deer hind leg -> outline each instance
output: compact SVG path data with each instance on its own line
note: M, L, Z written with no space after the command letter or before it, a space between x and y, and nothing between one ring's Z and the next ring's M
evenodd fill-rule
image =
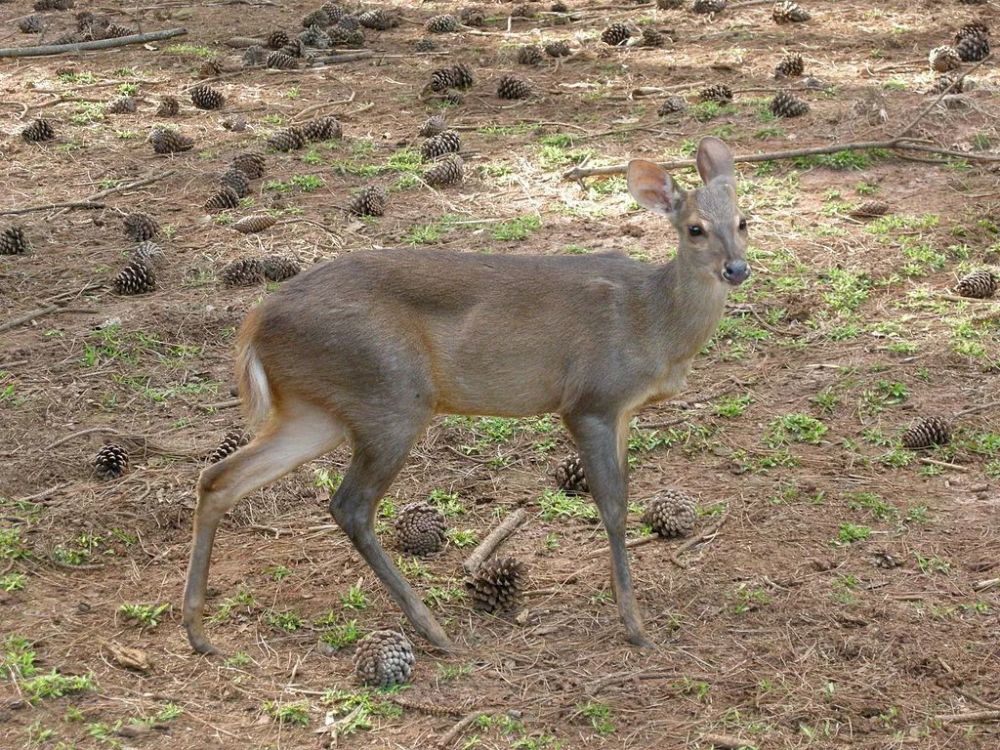
M442 627L399 571L381 546L374 530L374 518L378 503L403 465L413 443L425 427L427 419L416 417L404 425L382 426L376 431L368 428L365 435L354 435L352 461L341 485L330 502L331 513L360 554L387 589L417 631L437 648L447 651L453 650L453 646Z
M202 618L212 549L218 524L227 512L245 495L281 477L305 462L333 450L344 440L345 430L332 416L315 407L304 404L288 405L282 404L251 443L226 459L203 470L200 476L197 489L198 500L194 518L193 545L188 570L183 606L183 622L191 645L198 653L218 653L205 636Z

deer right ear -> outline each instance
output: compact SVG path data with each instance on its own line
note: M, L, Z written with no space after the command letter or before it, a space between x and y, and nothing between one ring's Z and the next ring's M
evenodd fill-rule
M679 210L684 195L664 169L650 161L636 159L629 162L627 172L627 183L630 194L639 205L653 212L672 219Z

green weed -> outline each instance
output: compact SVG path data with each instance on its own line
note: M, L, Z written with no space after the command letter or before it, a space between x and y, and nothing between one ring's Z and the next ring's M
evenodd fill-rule
M770 448L776 448L796 442L818 445L828 430L827 426L817 419L801 413L794 413L785 415L774 420L769 424L765 442Z
M96 685L91 675L71 676L63 675L54 670L50 673L21 682L20 687L23 693L32 701L53 698L58 698L67 695L96 690Z
M342 606L346 609L357 611L363 610L367 608L369 604L368 599L360 584L355 584L348 589L348 591L340 596Z
M843 545L847 545L855 542L867 540L871 535L872 531L870 527L863 525L858 525L851 523L841 523L838 529L838 535L834 544Z
M542 518L547 521L558 519L562 520L575 518L590 521L596 521L600 518L596 506L587 498L582 498L578 496L570 496L559 490L545 490L539 499Z
M541 226L541 218L536 215L526 215L495 225L492 232L493 239L500 241L519 241L527 239L533 232L538 230Z
M335 649L340 649L352 645L360 639L362 635L361 630L356 619L352 619L344 623L336 624L332 629L328 630L321 635L320 640L325 644Z
M309 708L307 701L302 701L283 703L272 701L267 701L263 705L263 712L280 724L298 725L305 726L310 723Z
M155 604L137 604L127 603L119 606L119 611L124 617L137 623L142 627L152 629L158 626L163 615L171 610L171 603Z

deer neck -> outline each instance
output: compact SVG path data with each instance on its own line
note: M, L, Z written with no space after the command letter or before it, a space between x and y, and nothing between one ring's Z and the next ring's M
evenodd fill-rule
M724 312L728 288L725 283L708 269L686 260L682 253L658 270L654 280L653 302L655 307L654 317L667 362L680 362L692 359L703 347L713 335Z

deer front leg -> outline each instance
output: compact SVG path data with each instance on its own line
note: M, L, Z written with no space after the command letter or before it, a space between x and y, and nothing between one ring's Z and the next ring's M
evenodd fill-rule
M620 615L624 624L628 641L643 648L652 646L645 633L632 585L625 540L625 525L627 513L626 441L627 433L627 421L623 415L610 416L563 416L565 421L579 448L591 493L599 510L608 535L612 560L613 582Z

